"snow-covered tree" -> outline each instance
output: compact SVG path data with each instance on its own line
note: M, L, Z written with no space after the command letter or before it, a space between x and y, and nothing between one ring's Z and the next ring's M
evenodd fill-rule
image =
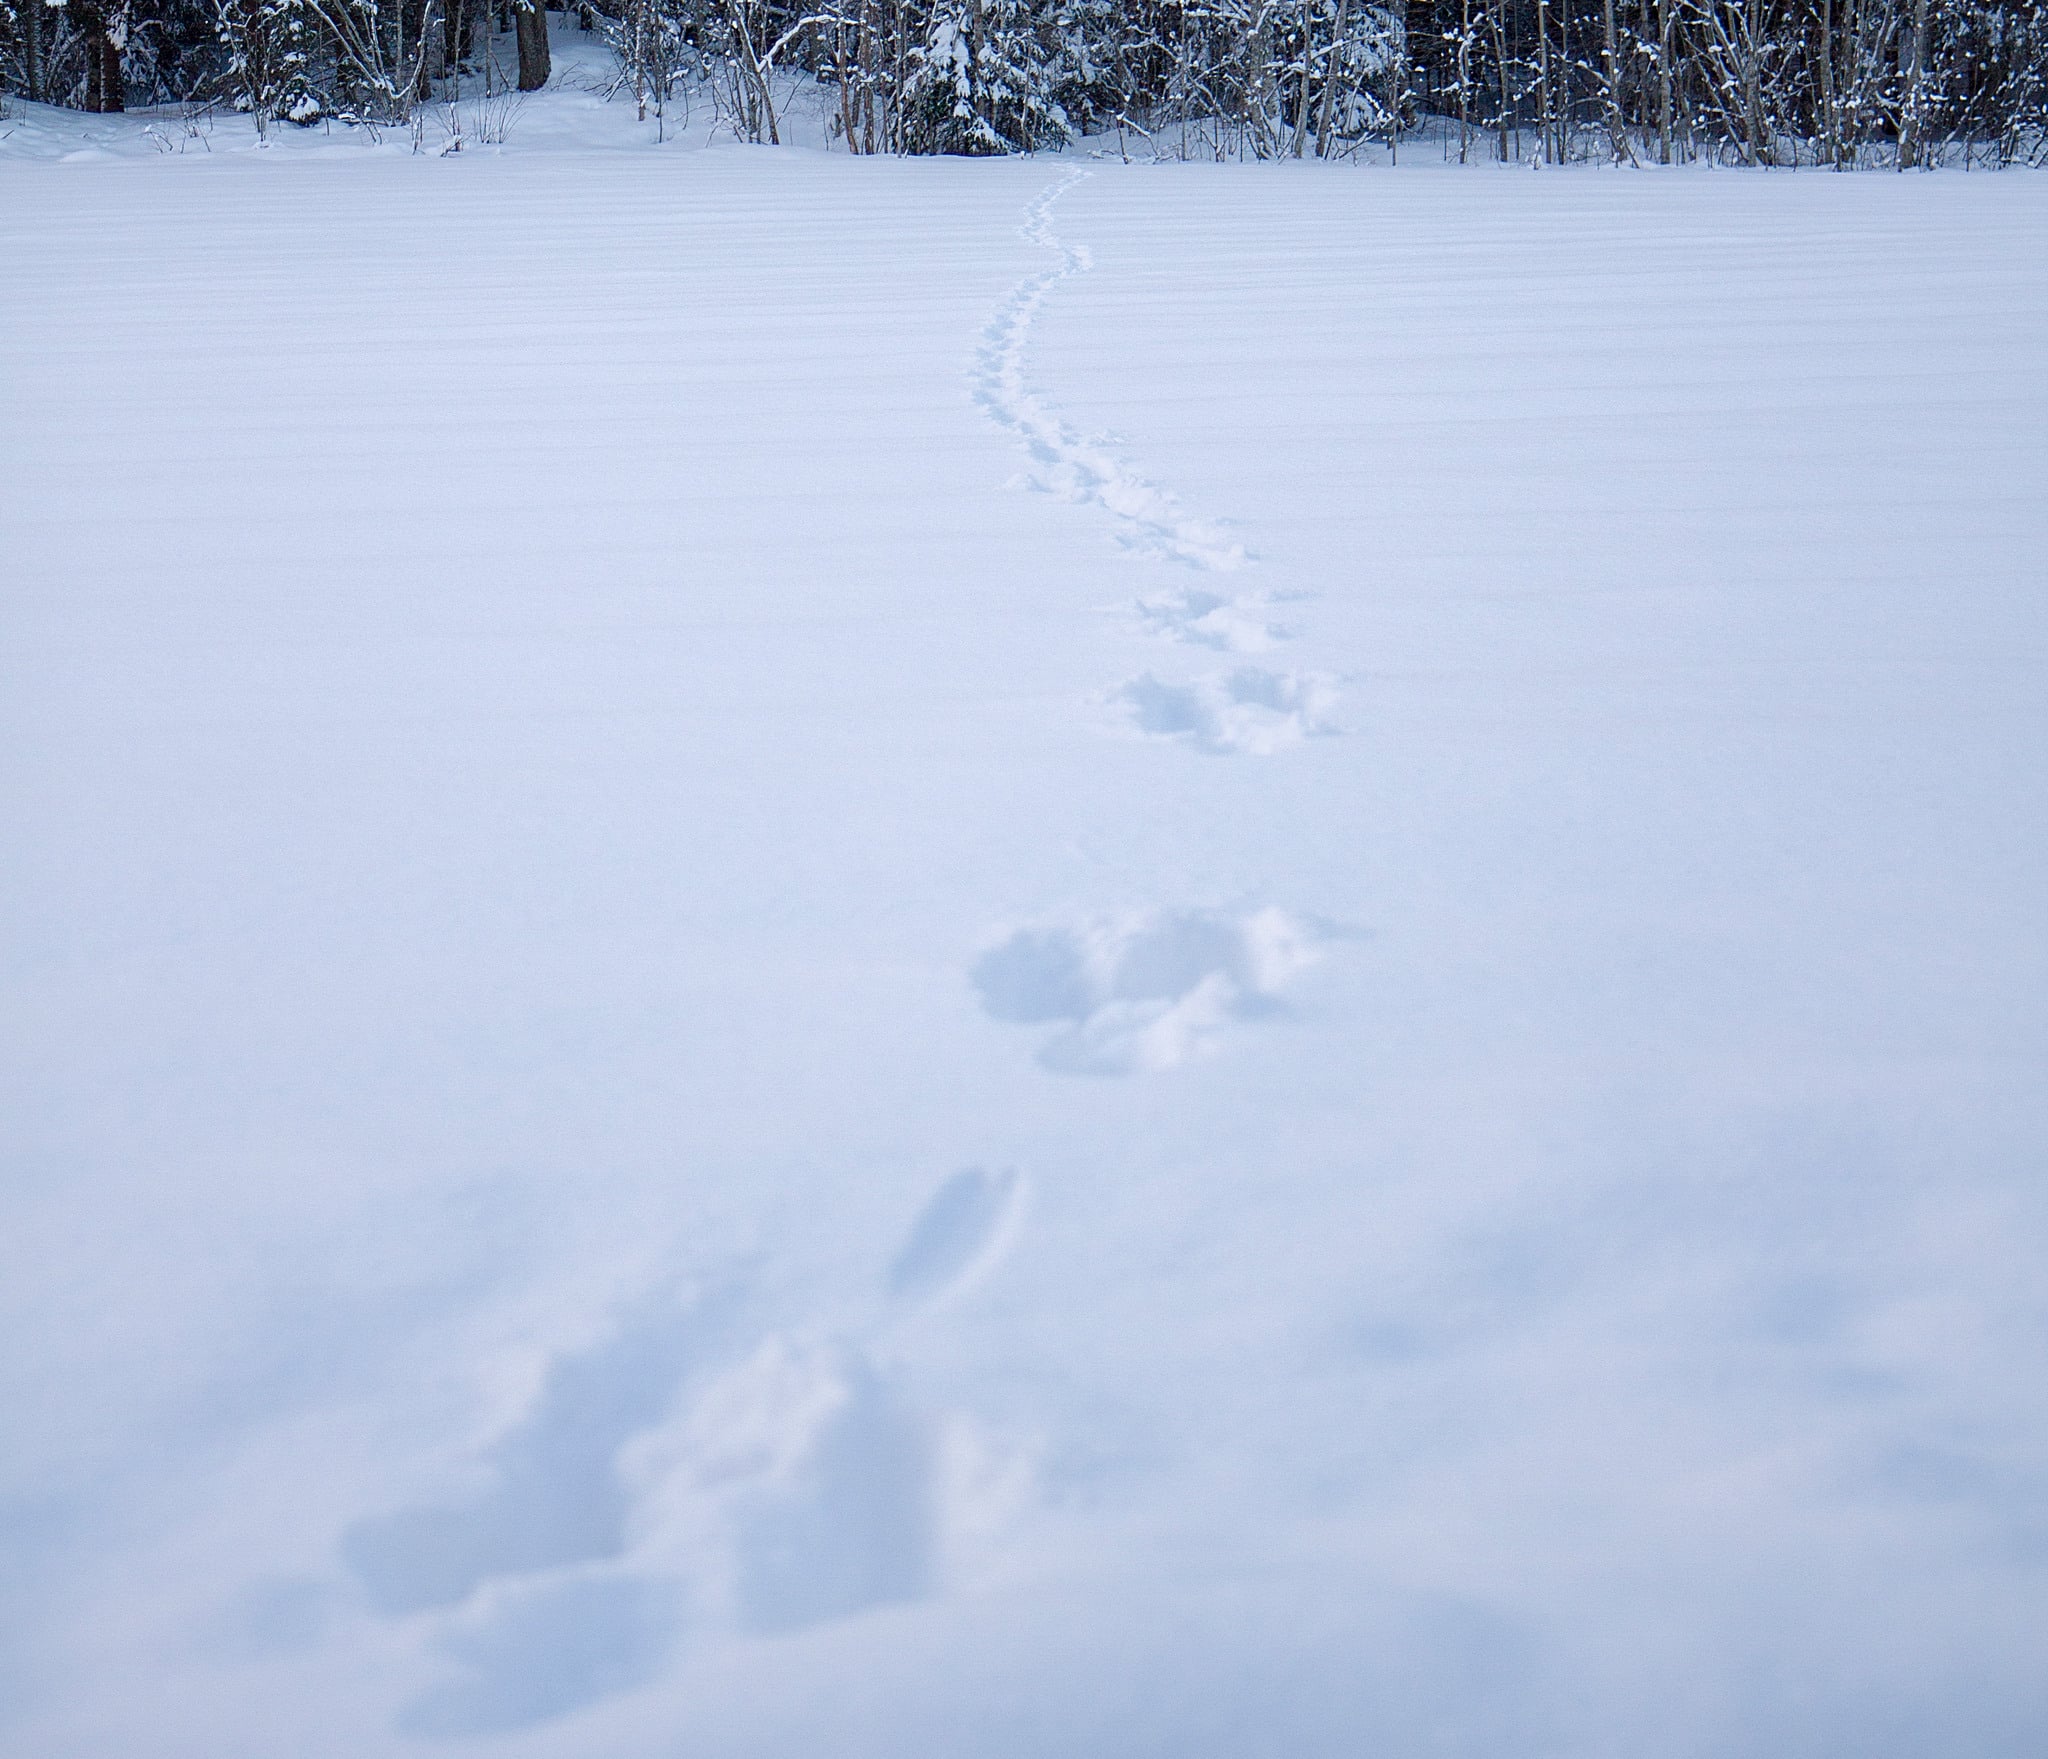
M1076 132L1060 97L1069 72L1060 8L1024 0L937 0L910 60L910 73L903 96L903 146L908 151L978 155L1033 150L1065 142Z
M623 85L658 127L673 96L701 87L733 134L768 143L781 138L782 110L809 79L837 138L851 151L984 154L1037 150L1110 129L1168 155L1332 157L1401 147L1405 132L1434 114L1457 157L1666 161L1709 155L1754 164L1898 165L2048 158L2048 0L582 0L619 50ZM549 70L543 0L0 0L0 89L92 109L231 93L265 125L274 117L393 120L472 62L474 33L494 23L517 33L520 89L546 84Z
M126 109L125 57L131 28L130 0L70 0L60 11L68 28L52 32L52 77L45 95L59 101L72 101L88 112L109 113Z
M217 31L229 58L228 79L237 107L253 114L262 133L271 121L280 119L306 126L321 117L324 107L312 83L311 55L318 25L308 0L217 0Z

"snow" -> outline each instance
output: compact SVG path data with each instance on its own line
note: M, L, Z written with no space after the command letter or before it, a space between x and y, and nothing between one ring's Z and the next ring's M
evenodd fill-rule
M133 119L30 117L0 172L8 962L0 1749L11 1756L794 1755L2021 1755L2045 1738L2043 899L2048 186L2037 179L904 161L669 143L579 91L536 99L501 153L275 133L272 149L156 154Z

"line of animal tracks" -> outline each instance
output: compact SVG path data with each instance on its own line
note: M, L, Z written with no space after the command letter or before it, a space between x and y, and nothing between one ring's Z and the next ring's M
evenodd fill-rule
M1159 906L1073 922L1025 924L985 951L971 974L985 1011L996 1020L1051 1028L1038 1053L1042 1066L1062 1074L1123 1075L1167 1069L1211 1050L1230 1029L1277 1014L1282 987L1317 958L1331 930L1270 905L1248 909ZM975 399L990 420L1013 436L1030 459L1029 487L1108 516L1116 541L1132 556L1180 566L1198 578L1137 598L1132 608L1140 628L1179 647L1240 656L1270 651L1291 638L1275 610L1304 594L1243 590L1236 582L1257 560L1223 525L1190 511L1173 491L1134 472L1109 442L1082 433L1031 385L1026 350L1037 317L1061 285L1093 269L1091 252L1054 231L1054 207L1093 172L1075 168L1045 188L1025 209L1021 235L1056 259L1013 289L982 334L971 375ZM1107 690L1102 697L1138 734L1212 757L1272 757L1311 738L1337 734L1335 682L1322 674L1278 669L1241 659L1234 668L1173 677L1147 671Z
M347 1583L302 1584L315 1610L348 1600L382 1623L419 1632L428 1663L396 1723L410 1737L465 1739L514 1734L649 1684L702 1637L789 1634L947 1592L1031 1519L1036 1505L1035 1438L996 1427L921 1383L917 1350L1009 1255L1031 1203L1028 1176L1002 1167L966 1166L933 1186L893 1256L850 1301L820 1303L754 1262L680 1271L622 1304L595 1336L551 1351L515 1413L471 1458L462 1484L354 1519L339 1544ZM1086 171L1062 177L1027 207L1023 234L1056 260L1013 290L984 332L973 371L979 405L1028 452L1036 486L1103 515L1133 556L1182 569L1189 579L1135 601L1137 625L1180 654L1236 656L1234 671L1141 674L1099 694L1169 761L1273 757L1330 727L1331 682L1250 662L1290 639L1272 613L1282 596L1234 589L1256 562L1239 542L1072 425L1029 384L1027 346L1035 318L1061 284L1091 268L1088 252L1053 232L1052 208ZM1175 874L1156 901L1118 912L1008 925L971 966L971 984L991 1020L1038 1031L1037 1062L1054 1076L1130 1077L1184 1065L1284 1012L1283 993L1337 931L1267 902L1189 902Z
M623 1307L597 1339L553 1353L520 1412L479 1455L468 1491L363 1515L344 1534L340 1556L370 1614L423 1629L439 1666L398 1714L403 1733L443 1738L513 1733L651 1682L700 1628L756 1636L793 1632L933 1595L1032 1509L1031 1453L987 1431L973 1413L926 1397L911 1366L915 1341L1003 1260L1019 1230L1031 1188L1018 1171L970 1166L937 1185L867 1298L846 1313L814 1312L756 1267L729 1267L659 1286ZM1290 639L1273 614L1282 596L1233 589L1256 562L1236 539L1076 428L1029 385L1027 346L1035 318L1062 283L1091 269L1089 254L1052 230L1053 205L1090 173L1076 170L1048 187L1026 208L1023 235L1056 260L1018 285L984 331L973 372L977 402L1030 456L1034 486L1105 515L1125 550L1193 577L1135 602L1137 625L1181 653L1239 656L1234 670L1134 677L1100 694L1140 737L1185 749L1165 756L1270 758L1331 727L1332 682L1250 662ZM1283 991L1322 951L1334 931L1270 903L1189 903L1182 897L1119 912L1013 925L973 963L970 981L993 1021L1039 1030L1038 1063L1056 1076L1124 1077L1171 1069L1284 1012Z

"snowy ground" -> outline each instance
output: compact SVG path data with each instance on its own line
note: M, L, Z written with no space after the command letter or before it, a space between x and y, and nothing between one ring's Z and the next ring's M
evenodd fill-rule
M448 159L353 143L155 156L128 124L88 123L109 163L0 164L8 963L0 1749L14 1759L369 1759L444 1748L551 1759L702 1753L763 1759L2035 1755L2048 1741L2043 735L2048 735L2048 182L2019 176L1851 177L878 162L797 150L570 150L576 130Z

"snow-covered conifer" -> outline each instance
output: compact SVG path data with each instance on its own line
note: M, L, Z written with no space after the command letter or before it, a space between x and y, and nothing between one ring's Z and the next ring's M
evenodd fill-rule
M310 63L315 27L308 0L217 0L217 31L229 58L228 79L237 107L252 113L261 132L273 119L308 125L323 115L323 105L312 84Z
M913 151L975 155L1033 150L1066 142L1076 131L1060 97L1068 72L1060 8L1024 0L938 0L931 10L904 97L906 146Z

